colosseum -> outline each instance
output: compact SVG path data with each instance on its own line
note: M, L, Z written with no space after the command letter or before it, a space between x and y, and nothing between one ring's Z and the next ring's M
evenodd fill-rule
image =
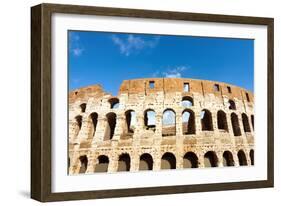
M164 169L175 169L238 166L249 166L254 165L254 96L251 92L239 87L225 83L203 80L180 78L151 78L143 79L123 80L117 96L113 96L103 90L99 84L74 90L69 93L69 125L68 166L70 175L85 173L131 171L149 170L158 171Z

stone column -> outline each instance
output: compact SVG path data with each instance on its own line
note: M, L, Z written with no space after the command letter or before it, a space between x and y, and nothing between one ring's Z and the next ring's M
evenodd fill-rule
M163 115L158 113L156 113L156 118L155 116L156 120L156 127L155 136L157 137L161 137L162 139L162 121Z
M155 154L153 161L153 171L157 171L161 170L161 158L160 147L157 152Z
M118 165L119 155L115 152L113 151L115 150L112 150L112 154L110 158L108 169L108 172L117 172Z
M125 118L123 115L119 114L118 114L116 118L116 123L114 131L114 135L112 139L113 140L118 140L116 141L120 140L121 135L123 134L123 130L124 126Z
M201 153L197 153L198 155L198 168L205 168L204 161L204 157L205 151L203 154L202 152L204 151L199 152Z
M223 155L221 151L217 152L219 151L215 152L217 156L217 161L218 159L217 166L220 167L224 167L223 164Z
M105 116L99 117L102 115L99 115L96 129L95 134L93 141L93 143L96 142L100 142L104 140L105 131L107 124L107 118Z
M139 152L135 151L131 153L130 158L131 156L131 161L130 172L134 172L139 170L139 165L140 161L139 157L140 158L138 153Z
M96 156L92 153L91 153L87 155L88 160L87 171L86 169L86 174L89 174L94 173L94 169L96 164L97 164L97 160Z
M176 136L177 138L183 135L182 126L182 115L180 110L178 111L176 111Z

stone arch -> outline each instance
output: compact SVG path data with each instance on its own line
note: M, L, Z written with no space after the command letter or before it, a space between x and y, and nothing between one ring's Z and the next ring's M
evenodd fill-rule
M223 130L228 131L228 127L226 113L224 111L220 110L217 112L217 125L219 130Z
M112 112L110 114L109 112L106 116L107 123L106 126L104 140L109 140L113 138L115 130L116 124L116 114Z
M89 117L90 121L90 133L91 137L94 137L95 135L96 130L98 121L98 114L96 112L92 112L94 113L91 113Z
M161 159L161 169L176 169L176 159L174 155L175 154L169 153L171 152L168 152L164 153Z
M251 162L251 165L254 165L254 151L255 150L251 149L249 154Z
M86 105L87 107L86 103L82 103L81 105L80 103L80 108L82 113L84 113L86 110Z
M165 109L163 113L162 126L162 136L171 136L176 135L176 114L174 110L169 108L167 109Z
M119 154L118 165L117 171L130 171L130 166L131 162L130 155L128 153L124 153L120 155Z
M204 166L207 167L217 167L218 165L218 159L216 153L213 151L207 151L209 152L205 153L204 158Z
M236 105L234 101L230 99L228 102L229 104L229 109L232 110L236 110Z
M144 125L146 129L146 130L150 130L155 131L156 125L156 114L154 110L152 109L146 109L144 112Z
M181 105L184 107L190 107L194 105L194 102L192 97L188 96L184 96L182 99Z
M247 166L247 161L246 156L243 150L239 150L239 152L237 154L239 162L239 165L242 166Z
M126 127L127 133L134 133L136 122L136 114L134 110L128 110L125 112L126 122Z
M210 111L206 109L204 109L203 111L202 109L200 116L201 114L201 123L202 131L213 131L213 128L212 115Z
M195 120L195 115L193 111L189 109L185 109L182 114L182 130L183 134L194 134L196 133Z
M110 109L115 109L119 108L119 99L115 97L108 100L108 101L110 105Z
M225 151L223 154L223 166L234 166L234 162L232 153L229 151Z
M235 136L241 136L241 132L240 128L237 114L233 113L231 113L231 119L232 127L234 135Z
M79 174L86 173L88 164L88 159L86 155L82 155L84 156L80 156L79 159L80 163Z
M109 163L109 159L108 156L104 155L100 155L99 157L98 155L97 161L98 161L96 165L95 166L95 170L93 171L98 172L107 172L108 170Z
M153 168L153 159L151 155L147 153L145 153L140 156L139 170L152 170Z
M251 122L253 130L254 130L254 115L251 115Z
M248 117L244 112L242 115L242 120L243 124L244 132L251 132L249 121Z
M197 155L193 152L188 152L184 155L183 160L183 168L198 168L198 159Z

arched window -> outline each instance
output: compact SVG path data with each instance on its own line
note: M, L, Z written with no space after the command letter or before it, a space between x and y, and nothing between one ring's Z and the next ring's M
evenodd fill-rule
M221 110L220 109L217 113L217 122L218 126L217 124L219 130L223 130L228 131L228 127L227 122L226 113Z
M140 156L139 170L152 170L153 168L153 159L151 155L147 153L145 153Z
M246 166L247 165L247 161L246 156L243 150L240 150L237 155L238 155L239 165L242 166Z
M223 154L223 166L234 166L234 162L232 153L229 151L225 151Z
M161 169L176 169L176 159L174 155L171 153L167 152L162 156L161 161Z
M211 112L208 110L205 109L201 111L201 121L202 131L213 131L213 127L212 118Z
M195 153L191 152L188 152L184 155L183 160L183 168L198 168L198 158Z
M155 131L156 123L156 115L155 111L151 109L147 109L146 111L145 109L144 116L144 123L146 130L150 130Z
M94 137L95 135L96 130L98 121L98 115L95 111L94 113L91 113L90 116L90 133L91 137Z
M80 106L81 112L84 113L86 109L86 103L82 103Z
M195 134L196 129L195 128L195 116L193 111L191 110L186 109L182 114L182 128L183 134Z
M250 153L251 165L254 165L254 150L252 149L251 148Z
M181 102L183 107L189 108L189 107L193 106L193 98L188 96L186 96L182 98L182 102Z
M238 117L235 113L232 113L231 116L232 129L233 129L234 136L241 136L241 132L239 124Z
M130 158L129 154L123 154L119 156L118 164L118 168L117 171L130 171Z
M135 128L136 124L136 115L135 111L131 110L129 110L125 112L126 119L127 133L134 133Z
M109 104L110 104L110 108L112 109L116 109L119 108L119 99L117 98L112 98L108 100Z
M108 171L109 159L108 157L104 155L100 155L98 158L98 162L95 166L95 170L93 171L98 172L106 172Z
M88 159L86 155L82 156L79 157L80 163L79 175L80 174L85 173L87 169L88 163Z
M236 110L236 105L234 101L233 100L229 100L229 109L232 110Z
M112 139L112 138L114 135L114 133L116 125L116 114L114 113L108 113L106 116L107 121L107 125L106 126L104 140L108 140Z
M162 127L162 136L171 136L176 135L176 116L175 112L171 109L167 109L163 112Z
M242 120L243 124L244 132L251 132L249 122L248 117L244 112L242 115Z
M254 129L254 115L251 115L251 121L253 129Z
M204 166L207 167L217 167L218 165L218 159L215 153L216 152L210 151L208 151L204 156Z

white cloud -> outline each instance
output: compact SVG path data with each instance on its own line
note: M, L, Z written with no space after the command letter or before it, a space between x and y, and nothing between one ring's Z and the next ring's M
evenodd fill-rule
M187 69L189 69L185 66L179 66L171 69L169 69L165 72L163 72L163 76L167 78L181 78L182 76L182 72L186 70Z
M160 37L155 37L151 40L144 40L143 38L134 36L130 34L125 40L122 39L115 35L112 36L112 40L114 44L115 44L119 47L121 54L124 54L125 56L129 56L131 53L139 51L145 48L155 48L157 45L159 41Z
M70 36L70 46L69 44L70 51L73 55L77 57L82 55L82 54L84 50L84 49L81 44L80 40L80 36L76 34L73 34L73 32Z

